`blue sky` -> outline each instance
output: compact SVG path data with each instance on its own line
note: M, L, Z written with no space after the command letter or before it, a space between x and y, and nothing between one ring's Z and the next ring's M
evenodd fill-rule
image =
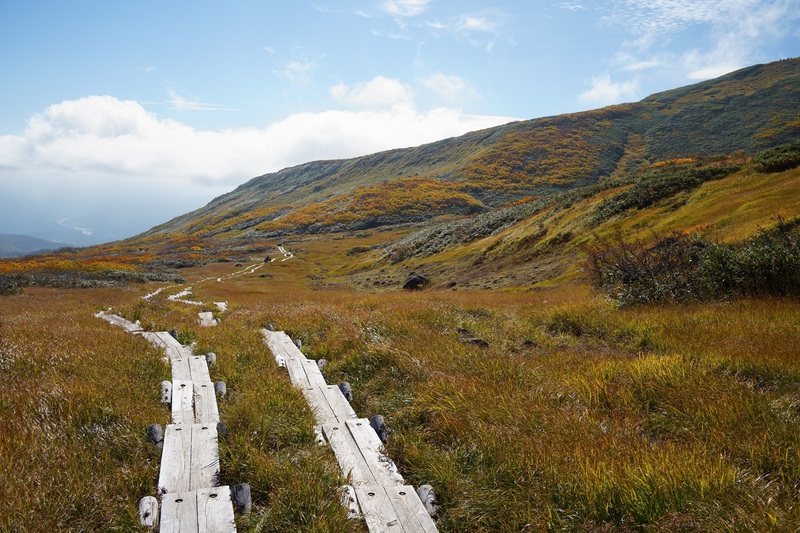
M0 233L25 233L64 240L70 232L86 241L126 237L201 205L257 175L311 160L350 157L390 148L415 145L506 122L602 107L714 77L745 66L800 55L800 0L575 0L563 1L459 0L353 0L112 2L27 0L0 4L0 217Z

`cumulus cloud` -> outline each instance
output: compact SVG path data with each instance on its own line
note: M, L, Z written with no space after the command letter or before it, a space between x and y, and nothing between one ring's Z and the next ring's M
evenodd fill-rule
M91 96L55 104L29 119L27 128L19 135L0 136L0 195L7 206L0 215L0 226L11 228L24 214L13 206L35 205L40 218L51 214L61 219L102 209L103 216L80 223L81 227L105 226L105 239L122 238L200 206L254 176L313 160L347 158L393 148L413 146L512 121L509 117L463 115L459 109L438 108L423 112L416 110L410 88L395 80L380 77L351 87L340 85L330 91L337 100L357 109L293 114L264 128L240 128L220 130L200 130L173 119L161 118L135 101L125 101L109 96ZM123 229L113 225L122 220L130 221ZM31 207L24 216L34 216Z
M590 82L591 87L579 95L579 101L584 104L595 106L604 106L637 99L638 85L637 81L616 82L612 81L610 74L607 72L599 76L592 78Z
M387 78L383 76L378 76L369 81L349 87L343 83L338 84L330 89L329 93L335 101L350 106L364 109L387 108L414 108L413 92L410 87L395 79Z
M22 171L31 174L61 176L78 181L87 173L106 176L111 180L134 179L143 184L194 184L200 186L236 186L254 175L315 159L352 157L390 148L415 145L510 121L508 117L466 116L456 109L436 109L425 112L416 111L409 88L395 80L379 77L351 88L339 84L330 91L339 101L356 106L357 110L335 110L319 113L303 113L292 115L265 128L242 128L213 131L198 130L176 120L160 118L135 101L123 101L110 96L93 96L54 104L32 118L23 134L0 136L0 169Z

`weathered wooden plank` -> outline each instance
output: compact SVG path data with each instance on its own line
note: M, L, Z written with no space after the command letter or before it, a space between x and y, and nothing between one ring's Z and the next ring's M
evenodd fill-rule
M195 490L203 488L213 487L218 483L219 471L219 459L216 424L193 424L191 428L191 438L190 481L189 490Z
M170 362L173 381L176 380L191 382L192 380L190 367L188 358L172 358Z
M213 316L213 312L202 312L198 313L199 319L199 323L201 327L211 327L217 325L217 321Z
M369 530L371 533L394 532L403 531L400 519L397 515L391 501L382 486L354 486L356 496Z
M192 382L184 380L173 379L173 392L171 408L172 420L173 424L192 424L195 418L194 411L194 388Z
M269 340L267 343L268 347L272 352L275 357L276 361L280 365L282 361L284 365L287 363L285 362L298 357L289 353L287 349L285 349L283 344L278 342L274 340Z
M278 332L266 330L262 330L267 340L268 347L273 351L273 355L277 351L281 352L286 359L299 357L305 359L304 355L285 332L279 331Z
M211 380L209 371L207 361L205 356L198 356L192 355L187 358L189 366L191 381L195 383L212 383Z
M158 339L160 344L164 349L167 356L170 360L184 357L183 346L173 337L167 332L155 332L155 335Z
M117 315L113 314L107 314L101 311L95 316L103 319L109 322L110 324L122 327L124 329L128 332L133 333L137 333L142 331L141 326L137 323L129 321Z
M328 402L321 388L309 386L301 389L314 415L315 420L318 425L337 425L339 421L331 406Z
M191 425L169 424L166 428L163 446L158 486L158 494L176 493L188 490L190 484L191 468ZM162 522L164 511L162 508Z
M181 492L166 494L162 498L160 529L160 533L198 533L198 520L197 497L195 491L185 491Z
M173 493L212 487L218 482L219 470L219 457L216 424L172 424L167 426L164 441L159 479L159 493Z
M220 419L214 388L210 381L198 384L196 381L193 385L194 399L194 422L202 424L216 424Z
M231 492L228 486L206 488L197 490L198 533L231 533L236 531L233 505L231 499Z
M307 389L311 386L308 381L302 360L297 359L286 359L286 367L291 383L302 390Z
M332 449L334 452L343 474L345 477L350 476L350 484L354 486L377 485L378 481L376 480L372 470L365 460L354 440L352 435L345 425L326 425L322 426L323 432Z
M327 384L316 361L307 359L303 356L303 367L307 377L308 383L313 387L326 387Z
M345 398L338 386L332 385L326 385L321 391L339 423L343 423L347 420L359 418L350 404Z
M417 493L412 486L402 485L392 485L382 487L386 492L388 498L391 503L398 518L403 531L412 532L434 533L438 531L435 523L425 508Z
M403 478L399 473L395 464L385 453L383 445L367 419L346 420L345 425L351 434L366 464L370 467L373 477L379 485L405 484Z

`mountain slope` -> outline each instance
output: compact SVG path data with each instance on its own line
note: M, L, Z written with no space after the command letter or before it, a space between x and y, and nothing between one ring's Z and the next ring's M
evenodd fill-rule
M413 148L392 150L353 159L312 162L254 178L199 209L150 230L145 236L181 233L197 236L227 238L246 234L252 237L273 237L295 233L317 233L362 229L491 210L530 197L546 197L671 158L741 152L748 154L792 140L800 134L800 117L797 110L800 92L800 58L747 68L709 81L653 95L637 103L613 106L592 111L517 122ZM440 197L449 194L453 201L425 202L433 187ZM363 202L363 188L368 187L369 202Z
M18 257L39 252L53 250L62 246L60 244L37 238L28 236L11 234L0 234L0 258L7 258Z

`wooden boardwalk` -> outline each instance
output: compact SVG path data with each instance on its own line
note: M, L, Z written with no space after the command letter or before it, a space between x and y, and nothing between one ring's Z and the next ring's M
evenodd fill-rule
M172 373L171 392L171 412L172 424L167 425L164 434L162 455L157 493L161 496L160 532L224 533L235 532L234 512L230 487L217 485L219 476L219 457L217 427L219 417L214 386L211 380L205 356L197 356L166 332L145 332L135 324L113 315L98 312L98 316L135 334L139 334L163 350L171 366Z
M286 367L293 384L301 390L312 409L324 439L329 443L345 476L349 476L351 485L350 493L356 512L360 510L371 532L437 532L436 526L414 488L406 484L393 462L385 453L382 442L368 420L357 416L338 386L327 384L316 361L308 360L284 332L275 332L264 329L262 333L278 364Z

